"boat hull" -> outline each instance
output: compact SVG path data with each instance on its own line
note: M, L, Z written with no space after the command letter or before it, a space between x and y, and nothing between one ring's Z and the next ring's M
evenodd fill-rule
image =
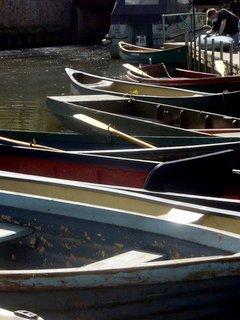
M189 319L199 319L199 317L211 317L211 319L238 319L237 314L240 295L239 289L240 283L239 276L226 277L196 281L168 282L159 284L141 285L134 285L106 287L101 288L96 286L91 288L82 288L51 290L50 288L39 290L31 290L27 288L23 291L16 292L0 292L1 304L7 308L14 306L16 308L27 308L26 299L34 310L39 310L45 319L53 320L60 319L80 319L93 320L117 319L121 320L129 318L154 319L178 318L184 320ZM107 283L110 277L105 275ZM51 286L51 279L44 279L49 281ZM223 266L227 269L227 264ZM37 278L35 283L39 283ZM67 280L63 278L64 283Z
M240 111L235 102L240 99L240 90L230 92L210 93L171 87L153 85L115 79L102 77L79 71L68 68L65 68L66 71L74 88L77 89L80 94L90 95L97 94L112 94L117 96L133 98L147 101L173 105L208 112L236 117L240 117Z
M239 299L240 259L238 252L240 237L234 234L221 232L208 228L190 225L178 224L125 211L120 211L94 206L87 206L77 202L66 202L51 198L34 197L26 194L9 193L0 191L0 213L1 228L6 223L32 228L32 233L24 239L20 238L15 242L7 241L1 243L0 297L2 307L7 308L11 307L17 309L27 306L44 317L52 320L59 319L122 319L138 317L166 319L166 316L183 319L199 319L199 314L214 317L230 314L235 311ZM130 261L115 260L122 254L130 253L129 258L136 251L155 256L146 262ZM119 262L109 266L108 258Z
M120 58L131 63L138 64L154 63L159 63L161 62L170 66L176 66L180 67L185 68L187 67L188 47L187 45L169 45L160 49L156 49L136 46L122 41L118 42Z
M163 86L172 86L177 88L181 88L214 93L218 92L229 91L235 91L239 90L240 84L240 76L238 75L218 76L220 75L215 74L200 72L178 68L172 68L168 66L163 66L162 64L146 65L147 64L140 66L140 70L148 74L149 76L145 76L137 74L129 69L126 75L127 80L133 81L141 83L151 84Z

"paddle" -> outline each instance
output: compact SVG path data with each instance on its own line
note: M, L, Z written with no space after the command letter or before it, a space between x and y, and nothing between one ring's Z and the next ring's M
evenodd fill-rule
M59 151L63 152L63 150L50 147L46 146L33 143L23 142L25 141L17 140L13 139L1 136L0 135L0 140L8 142L19 145L29 147L41 149L45 149L55 151Z
M214 65L215 63L215 69L222 77L225 76L226 76L226 66L223 61L224 60L215 60Z
M140 69L130 64L126 63L122 65L124 66L122 67L124 67L142 76L148 77L149 78L154 79L154 77L152 77Z
M108 125L95 119L83 114L75 114L74 117L75 118L86 123L98 128L112 133L130 141L142 147L151 148L156 148L156 147L143 141L131 136L124 133L111 127L111 125Z

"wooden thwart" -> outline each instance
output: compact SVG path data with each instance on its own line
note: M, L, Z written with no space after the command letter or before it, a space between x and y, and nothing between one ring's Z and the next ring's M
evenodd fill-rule
M158 260L163 258L163 255L159 254L155 254L146 252L132 250L103 260L102 260L92 263L81 268L81 270L86 270L99 269L103 269L129 267L133 267L139 264L140 263L144 263L152 261L158 259Z

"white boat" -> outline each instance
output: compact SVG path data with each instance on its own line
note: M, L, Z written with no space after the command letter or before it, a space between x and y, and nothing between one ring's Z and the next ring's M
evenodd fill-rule
M7 309L1 308L0 309L0 320L18 320L22 319L27 320L43 320L43 318L38 316L37 314L27 310L21 310L11 311Z
M201 35L198 40L198 47L199 45L201 49L205 49L210 50L214 47L214 49L219 50L221 47L222 46L224 50L226 50L230 48L230 45L234 43L234 41L231 37L227 36L222 36L211 34L203 34L205 35Z

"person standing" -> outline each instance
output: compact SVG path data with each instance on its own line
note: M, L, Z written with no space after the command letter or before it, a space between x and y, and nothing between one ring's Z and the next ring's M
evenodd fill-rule
M212 23L212 27L210 31L207 32L210 33L215 33L219 35L229 35L234 41L234 52L239 51L239 42L240 38L239 36L240 18L233 13L225 9L216 10L215 8L212 8L207 10L206 14L208 21L209 19Z

